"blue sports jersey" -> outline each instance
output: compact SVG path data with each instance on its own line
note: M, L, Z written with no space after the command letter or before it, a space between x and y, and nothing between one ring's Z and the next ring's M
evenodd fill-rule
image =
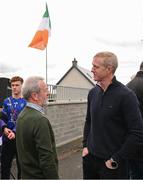
M14 131L16 131L16 121L19 113L22 111L26 104L26 100L23 98L19 98L17 99L12 97L12 96L10 97L9 97L4 100L2 113L4 113L5 114L7 118L4 121L6 126L10 129Z

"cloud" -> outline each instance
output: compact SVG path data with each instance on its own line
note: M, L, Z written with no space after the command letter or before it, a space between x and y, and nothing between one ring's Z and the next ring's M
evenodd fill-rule
M0 73L11 73L15 72L20 68L14 67L12 66L4 63L0 63Z
M97 41L107 45L115 46L126 47L138 47L142 46L142 42L143 40L138 40L134 41L136 40L132 41L119 41L121 40L115 41L102 38L97 37L99 38L97 38L96 36L95 40L97 40Z

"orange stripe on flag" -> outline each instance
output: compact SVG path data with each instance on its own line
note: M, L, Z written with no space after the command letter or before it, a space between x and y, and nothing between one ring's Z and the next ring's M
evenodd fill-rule
M46 30L40 30L42 31L37 31L33 39L32 40L32 41L29 45L29 47L36 48L42 50L44 50L46 48L48 41L48 31Z

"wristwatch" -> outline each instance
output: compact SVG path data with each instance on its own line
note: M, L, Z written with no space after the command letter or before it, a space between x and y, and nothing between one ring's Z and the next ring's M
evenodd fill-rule
M117 169L118 167L118 165L117 160L116 162L113 158L109 159L111 160L111 165L113 169Z

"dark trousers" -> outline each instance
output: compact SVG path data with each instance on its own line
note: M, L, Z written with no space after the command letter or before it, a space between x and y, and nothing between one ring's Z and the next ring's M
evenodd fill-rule
M129 168L130 178L133 179L143 179L143 161L139 161L131 160L129 162Z
M105 162L104 160L90 154L86 155L88 156L83 157L83 179L129 179L128 166L128 162L124 161L120 162L117 169L110 169L106 167Z
M12 164L12 162L14 158L15 156L16 158L17 168L18 172L17 177L19 180L21 177L21 171L20 166L18 160L17 152L16 147L16 140L7 140L5 143L4 141L2 145L1 158L1 179L10 179L10 172Z

